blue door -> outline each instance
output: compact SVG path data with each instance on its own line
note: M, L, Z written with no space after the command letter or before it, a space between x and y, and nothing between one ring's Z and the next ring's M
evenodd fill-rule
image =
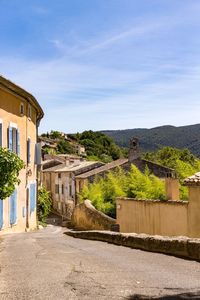
M0 229L2 229L3 225L3 200L0 199Z
M32 183L34 184L30 184L30 213L34 212L36 208L36 183Z
M17 192L16 189L10 197L10 225L12 225L16 223L17 219Z

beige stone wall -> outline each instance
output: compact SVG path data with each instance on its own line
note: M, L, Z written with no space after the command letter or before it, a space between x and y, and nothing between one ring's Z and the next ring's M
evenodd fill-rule
M196 237L200 238L200 186L190 186L189 189L189 197L188 216L188 236L192 237Z
M179 201L170 201L148 200L140 200L121 198L117 198L117 222L120 226L120 232L126 232L145 233L153 235L160 235L175 236L179 235L188 236L188 203Z
M29 228L32 229L36 228L37 224L36 219L36 211L30 214L28 211L26 214L27 194L27 189L31 183L36 183L36 167L34 162L35 156L35 146L37 137L36 126L36 112L35 108L31 105L31 110L32 114L31 118L28 118L28 107L29 105L27 101L21 97L16 95L1 88L0 91L0 121L2 122L3 132L3 147L7 148L8 146L7 131L9 126L16 126L20 133L20 157L26 164L27 160L27 142L28 136L31 140L31 162L28 166L27 164L25 169L21 170L19 177L21 181L20 185L16 187L17 191L17 220L16 224L11 227L9 214L10 210L9 203L9 199L4 200L4 222L3 227L0 233L1 234L8 232L23 231L26 229L27 221L28 217ZM23 103L24 107L24 115L20 115L20 104ZM30 204L30 198L27 203ZM29 176L25 175L29 172ZM29 204L28 209L31 208Z
M85 200L84 202L76 206L73 212L72 217L72 224L76 229L85 230L110 230L112 225L116 224L116 220L111 218L100 212L96 210L89 200Z

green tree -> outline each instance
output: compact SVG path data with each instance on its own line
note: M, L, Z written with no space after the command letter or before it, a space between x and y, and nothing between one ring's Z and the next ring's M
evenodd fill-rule
M130 197L138 199L158 199L165 200L165 190L164 183L158 178L150 174L148 169L145 170L145 174L141 173L133 164L129 173L125 173L120 167L116 171L108 172L105 178L97 177L94 183L84 187L82 191L79 196L81 201L87 199L91 200L94 206L99 210L110 216L115 217L116 211L116 197Z
M18 177L19 175L20 170L25 166L23 161L20 159L18 155L7 149L3 148L0 147L0 199L4 199L10 196L11 196L15 189L15 185L20 183L20 181Z
M38 191L38 207L37 205L38 218L40 221L44 223L51 210L52 206L52 201L50 195L50 193L43 187L41 187Z
M69 142L62 139L60 140L59 141L57 145L57 149L58 153L63 154L73 154L75 153L74 149Z
M155 152L149 152L144 154L144 158L145 158L154 162L158 163L167 167L175 169L180 182L180 198L184 200L188 198L188 190L183 184L184 179L192 175L200 170L200 160L191 153L188 149L184 149L182 150L170 147L165 147Z

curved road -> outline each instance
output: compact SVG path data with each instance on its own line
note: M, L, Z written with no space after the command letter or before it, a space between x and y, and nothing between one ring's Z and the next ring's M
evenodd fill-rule
M62 234L65 229L50 225L43 229L35 232L5 235L0 242L0 300L18 299L23 300L35 299L47 300L64 299L71 300L79 299L83 300L88 299L94 300L103 299L177 299L200 299L200 263L193 261L189 261L161 254L151 253L108 244L101 242L76 239Z

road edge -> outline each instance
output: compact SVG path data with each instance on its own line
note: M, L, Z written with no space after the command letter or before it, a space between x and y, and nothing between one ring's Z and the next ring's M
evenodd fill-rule
M119 233L108 231L68 231L63 234L76 238L94 240L111 243L117 245L148 251L166 254L198 261L200 261L200 239L193 239L183 236L172 237L142 234L130 233L132 234Z

